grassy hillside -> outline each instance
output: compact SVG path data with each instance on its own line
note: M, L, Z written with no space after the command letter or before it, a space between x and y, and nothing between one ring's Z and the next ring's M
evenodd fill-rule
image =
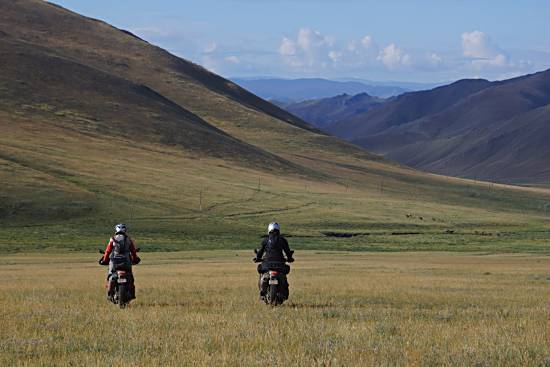
M1 179L3 183L1 251L60 249L93 251L104 244L114 222L127 221L134 231L138 241L146 251L203 248L243 248L255 246L269 221L280 220L292 244L300 248L337 248L355 250L413 250L418 249L512 251L546 251L548 242L546 219L550 209L547 192L523 190L424 175L378 163L360 165L355 162L337 164L306 157L295 160L302 165L309 163L326 176L315 179L311 177L267 172L245 167L217 158L212 158L156 144L138 144L118 138L98 138L46 124L10 119L10 125L1 118L4 133L0 139L2 150ZM363 235L347 238L326 237L322 232L359 233Z
M41 1L21 0L0 3L0 50L5 64L0 73L0 252L63 250L93 251L104 244L115 222L127 221L145 251L203 248L248 248L256 244L268 221L280 221L292 244L299 248L366 250L434 250L546 251L550 192L543 190L523 189L427 175L397 165L316 130L309 125L214 74L102 22L86 18ZM330 231L352 237L330 237Z

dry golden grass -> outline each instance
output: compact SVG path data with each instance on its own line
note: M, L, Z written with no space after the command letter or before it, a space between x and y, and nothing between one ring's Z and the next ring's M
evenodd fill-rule
M271 308L257 301L255 267L248 252L213 252L142 253L143 263L135 268L139 297L130 309L120 310L105 301L102 288L105 268L95 265L95 255L7 255L0 260L0 302L2 313L0 321L0 366L33 365L136 365L143 366L218 365L241 366L382 365L401 366L418 365L493 366L546 365L550 364L550 258L537 255L487 255L432 253L387 254L328 252L300 252L290 275L291 297L283 307Z

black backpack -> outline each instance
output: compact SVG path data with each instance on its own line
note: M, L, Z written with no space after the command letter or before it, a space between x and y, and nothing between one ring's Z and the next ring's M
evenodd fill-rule
M112 238L113 242L113 257L126 257L129 255L130 249L130 244L127 236L122 234L117 234Z

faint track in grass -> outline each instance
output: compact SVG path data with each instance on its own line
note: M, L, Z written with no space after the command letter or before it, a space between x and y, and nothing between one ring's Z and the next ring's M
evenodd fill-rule
M224 215L221 217L225 218L242 217L258 215L264 215L272 213L276 213L294 211L304 209L308 207L315 205L315 202L310 202L303 205L298 206L294 207L290 207L275 209L257 211L240 213L236 213Z

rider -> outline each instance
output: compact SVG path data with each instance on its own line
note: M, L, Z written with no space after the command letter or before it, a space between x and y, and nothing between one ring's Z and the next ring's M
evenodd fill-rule
M295 260L292 258L293 253L290 249L287 241L280 233L280 224L273 222L268 225L268 236L264 238L253 262L262 262L258 267L258 272L260 275L259 285L260 291L260 297L264 297L267 291L266 285L262 281L262 274L270 270L266 268L264 262L279 262L284 263L285 261L291 263ZM290 268L286 265L285 275L289 272ZM286 261L283 255L283 251L286 254ZM286 287L288 292L288 281Z
M107 276L108 286L107 298L113 297L114 285L110 280L111 276L115 273L114 263L121 264L127 270L129 274L132 274L132 264L137 264L141 261L137 254L135 244L133 240L127 235L127 228L125 224L117 224L115 227L115 234L110 240L104 253L104 256L100 258L99 263L101 265L109 265L109 268ZM135 299L135 288L132 275L132 280L130 284L131 299Z

